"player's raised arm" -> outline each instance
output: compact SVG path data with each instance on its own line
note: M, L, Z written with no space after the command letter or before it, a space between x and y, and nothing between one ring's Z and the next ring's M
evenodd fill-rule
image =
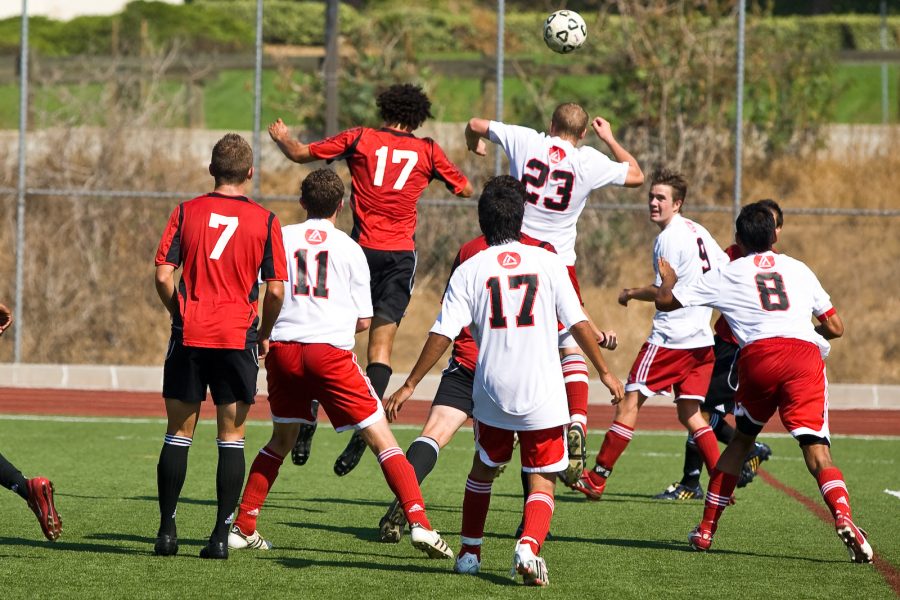
M13 321L13 317L12 312L6 305L0 303L0 336L2 336L3 332L12 325Z
M624 184L625 187L640 187L644 182L644 175L636 159L626 150L620 145L613 135L610 122L599 116L594 118L591 124L593 129L597 135L608 147L610 151L618 162L627 162L629 167Z
M466 125L465 133L467 148L474 153L480 156L486 156L486 145L484 140L488 138L489 132L490 121L486 119L472 117Z
M268 127L269 135L286 157L293 161L301 164L311 162L318 159L310 153L310 146L299 141L291 136L288 128L284 122L279 118Z

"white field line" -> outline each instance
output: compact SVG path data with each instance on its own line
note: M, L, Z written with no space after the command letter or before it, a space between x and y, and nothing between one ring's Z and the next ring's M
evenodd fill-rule
M884 493L894 496L900 499L900 491L894 490L884 489Z

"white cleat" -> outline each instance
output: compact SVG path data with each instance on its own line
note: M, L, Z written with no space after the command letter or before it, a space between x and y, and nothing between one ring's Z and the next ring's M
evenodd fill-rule
M851 519L840 514L835 521L835 527L838 535L847 548L850 560L855 563L873 563L874 553L866 538L866 533L855 525Z
M475 575L480 572L480 560L474 553L467 552L458 556L457 556L453 571L459 574Z
M232 526L231 530L228 537L228 549L247 549L272 550L272 543L262 538L258 531L254 531L251 535L247 536L236 526Z
M514 577L516 573L522 575L524 585L529 586L547 586L549 582L548 572L545 560L541 557L535 555L528 544L517 543L514 554L513 568L511 574Z
M422 526L414 523L410 528L410 536L413 547L425 553L431 558L439 559L446 558L454 558L454 553L446 542L437 531L427 529Z

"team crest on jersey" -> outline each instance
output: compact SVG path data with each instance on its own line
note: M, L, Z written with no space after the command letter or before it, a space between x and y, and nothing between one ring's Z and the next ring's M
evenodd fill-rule
M552 146L549 151L549 160L551 164L556 164L560 162L565 159L566 155L565 151L561 148L557 146Z
M305 236L307 242L311 244L316 245L323 243L327 238L327 232L320 230L312 229L306 231Z
M758 267L764 269L770 269L774 267L775 260L773 256L765 255L758 255L754 257L754 264Z
M515 252L502 252L497 258L499 264L504 268L508 269L512 269L518 266L521 262L521 258L519 254Z

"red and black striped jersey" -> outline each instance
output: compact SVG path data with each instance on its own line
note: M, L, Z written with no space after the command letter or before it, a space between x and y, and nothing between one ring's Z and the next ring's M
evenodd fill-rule
M213 192L179 204L172 212L159 245L155 262L157 266L166 264L183 268L178 290L179 312L173 320L173 334L181 337L185 346L216 348L242 349L257 341L258 309L258 281L287 280L286 263L280 225L275 214L245 196L228 196Z
M377 250L410 251L415 249L414 237L417 223L417 202L432 179L442 180L450 191L457 195L466 187L468 180L448 158L438 144L429 138L419 138L410 133L389 128L376 129L357 127L342 132L330 138L309 145L310 154L319 159L346 160L351 174L351 201L354 223L351 237L363 247Z

